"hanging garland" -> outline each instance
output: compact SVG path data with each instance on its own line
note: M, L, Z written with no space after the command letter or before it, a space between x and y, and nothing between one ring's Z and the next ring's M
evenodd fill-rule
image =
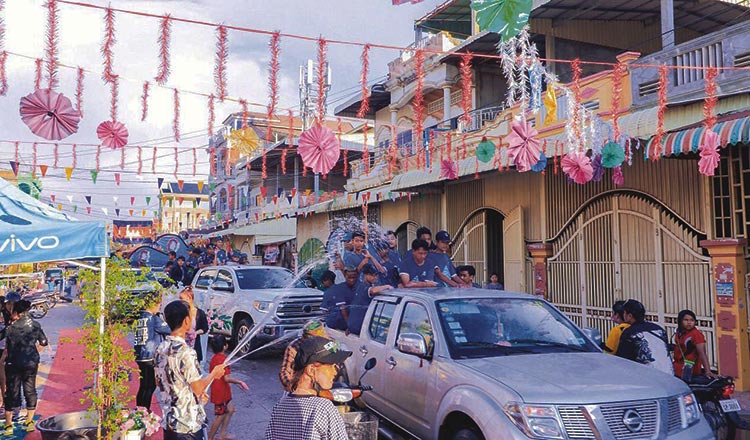
M156 163L157 159L157 149L158 148L154 147L152 149L152 174L155 174Z
M161 20L158 38L159 52L159 66L155 80L160 85L165 85L168 80L170 73L170 51L171 29L171 16L167 13Z
M324 98L326 90L326 71L327 63L326 59L327 45L327 41L321 37L318 39L317 66L317 79L318 93L316 117L316 124L320 125L323 123L325 111L325 100Z
M703 109L704 115L704 125L707 129L712 130L716 124L717 120L717 117L715 113L715 108L718 101L717 92L717 85L715 81L718 74L716 67L709 67L705 73L705 77L704 88L706 97L704 103Z
M414 59L414 66L416 78L416 83L413 100L414 122L414 132L412 145L416 145L418 153L423 147L422 135L424 124L425 111L424 96L424 51L417 48ZM405 154L404 159L407 173L409 166L409 157ZM419 167L418 162L416 167Z
M47 63L47 76L48 80L47 89L54 90L58 84L58 77L57 73L58 67L58 50L59 34L58 32L59 26L57 0L47 0L47 26L46 31L47 37L45 50Z
M75 169L77 165L77 146L78 145L74 144L72 146L72 168Z
M613 70L612 83L612 119L614 135L614 141L618 143L620 136L620 130L619 123L621 99L623 88L623 77L626 71L625 63L619 62L618 63Z
M470 110L471 112L471 100L472 78L472 56L469 52L462 54L459 68L461 77L462 95L462 99L461 99L463 114L461 117L465 127L468 127L471 121ZM443 119L448 119L450 115L443 115Z
M149 90L150 84L147 80L143 84L141 99L141 121L145 121L147 117L148 111L148 106Z
M0 51L0 96L5 96L8 90L7 71L6 67L7 59L7 52L3 50L4 51Z
M706 72L704 86L706 96L703 107L705 132L700 147L700 159L698 165L700 173L707 176L714 176L715 170L718 166L720 159L720 155L718 150L720 143L719 135L713 129L717 121L717 117L715 113L715 107L718 100L717 93L717 85L715 80L718 73L716 67L710 67Z
M665 135L664 119L667 103L667 66L663 63L659 68L658 93L657 122L657 128L656 133L653 139L651 155L652 160L658 160L661 156L663 147L662 145L662 141Z
M581 90L580 81L582 70L580 64L580 59L576 58L571 64L571 68L573 73L572 89L573 99L573 113L572 118L569 114L569 119L571 121L573 132L573 137L577 151L584 151L585 146L582 138L581 123L581 115L579 109L581 106Z
M116 42L115 33L115 22L114 11L109 7L105 8L104 25L105 32L101 51L103 56L103 72L102 77L105 82L109 82L114 78L113 67L113 47Z
M110 106L110 120L116 123L117 119L119 95L119 78L115 75L110 82L111 99Z
M363 159L365 167L365 174L369 174L370 170L370 156L368 148L368 132L369 126L366 120L363 127ZM339 141L339 145L341 145L340 140Z
M137 149L138 165L137 174L140 175L142 174L142 147L138 145Z
M215 93L221 102L223 102L226 96L227 90L227 70L228 48L228 32L226 27L222 25L218 26L216 31L217 37L215 63L214 75L215 85Z
M369 57L370 45L365 43L361 55L362 66L360 79L361 91L360 107L357 114L357 118L363 119L366 116L370 109L369 100L370 95L367 83L367 79L369 71Z
M179 161L178 148L174 146L174 169L173 174L175 178L177 180L177 176L179 167Z
M34 89L36 90L40 90L41 88L42 74L42 69L43 61L40 57L35 60L35 74Z
M75 95L76 105L76 109L78 112L80 117L83 118L83 103L84 81L85 73L83 68L79 67L77 68L76 91Z
M173 127L174 138L175 142L180 142L180 130L179 126L180 118L180 108L179 91L175 87L173 97L174 110Z
M56 142L54 145L53 157L54 155L53 169L57 169L58 167L58 161L59 157L58 152L58 145Z
M208 98L208 133L209 137L213 137L214 133L215 114L215 110L214 103L215 98L212 93Z

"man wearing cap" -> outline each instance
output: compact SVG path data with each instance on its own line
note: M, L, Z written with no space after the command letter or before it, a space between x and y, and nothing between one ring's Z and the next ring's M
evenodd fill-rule
M217 239L216 264L218 265L222 265L226 264L228 260L228 256L227 252L224 248L224 243L222 238Z
M199 267L202 268L209 266L212 266L216 264L216 254L215 256L213 245L208 244L204 253L202 253L200 260Z
M638 300L630 299L623 304L623 319L631 325L622 332L616 355L657 369L673 376L673 365L668 352L668 341L666 332L663 328L656 324L645 320L645 307Z
M441 230L435 236L436 249L432 251L431 256L434 263L435 279L442 287L466 287L457 274L456 269L448 253L450 245L451 239L450 235L447 231Z
M305 339L315 336L329 338L322 321L316 320L311 320L304 324L302 331L302 336L292 341L285 350L279 375L282 386L287 392L293 391L292 386L295 374L294 365L294 361L300 346Z
M359 277L357 269L353 267L348 267L344 269L345 282L332 286L324 292L321 310L326 313L325 322L328 327L344 331L347 330L347 324L349 312L348 308L354 297L359 283Z
M341 350L337 343L322 337L313 336L303 340L295 358L295 378L292 384L293 391L282 397L273 408L270 422L263 437L267 440L302 440L315 439L348 440L346 429L342 416L330 400L318 396L320 391L332 389L334 378L338 375L338 365L344 362L353 352Z
M381 285L379 281L380 272L371 264L366 264L361 271L364 278L364 282L358 283L354 297L349 307L348 326L348 332L359 335L360 333L364 318L371 301L372 297L393 288L389 285Z

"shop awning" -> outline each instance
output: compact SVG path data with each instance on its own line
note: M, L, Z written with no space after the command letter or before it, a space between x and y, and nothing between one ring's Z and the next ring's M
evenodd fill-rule
M255 236L257 242L260 236L296 236L296 219L292 218L280 218L278 219L268 220L253 224L238 227L231 229L227 232L237 236Z
M662 143L664 150L664 155L676 155L691 152L697 152L703 140L706 130L704 126L700 126L671 132L665 135ZM719 122L718 122L712 130L719 135L721 146L750 142L750 116L746 116ZM644 153L646 157L650 157L650 153L654 139L653 136L647 143Z
M259 235L255 237L253 244L256 245L263 245L277 243L282 243L296 238L296 235Z

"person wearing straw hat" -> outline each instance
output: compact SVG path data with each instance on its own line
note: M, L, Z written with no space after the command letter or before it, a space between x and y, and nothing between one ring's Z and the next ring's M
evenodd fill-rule
M295 374L292 386L293 391L283 396L274 407L264 436L265 440L304 440L311 439L348 440L345 424L341 415L331 401L319 396L320 391L331 389L339 369L338 365L344 362L353 352L342 350L336 342L319 336L314 336L303 340L295 358Z
M176 300L169 303L164 310L164 317L172 333L159 345L154 355L156 384L159 390L159 398L163 414L162 424L165 440L204 440L206 416L203 406L207 401L206 390L213 381L222 377L225 373L225 364L216 365L208 376L201 378L201 371L195 350L188 346L185 340L185 336L192 326L190 307L185 301Z
M279 378L284 389L288 392L292 392L292 386L295 374L294 363L296 355L303 340L313 336L329 338L322 321L318 320L311 320L304 324L302 331L302 336L292 341L285 350L279 375Z

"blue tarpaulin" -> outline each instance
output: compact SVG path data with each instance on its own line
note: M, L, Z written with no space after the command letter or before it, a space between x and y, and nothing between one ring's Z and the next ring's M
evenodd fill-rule
M109 257L109 239L107 235L105 223L78 221L38 201L4 180L0 178L0 265L23 263L81 259L84 258Z

